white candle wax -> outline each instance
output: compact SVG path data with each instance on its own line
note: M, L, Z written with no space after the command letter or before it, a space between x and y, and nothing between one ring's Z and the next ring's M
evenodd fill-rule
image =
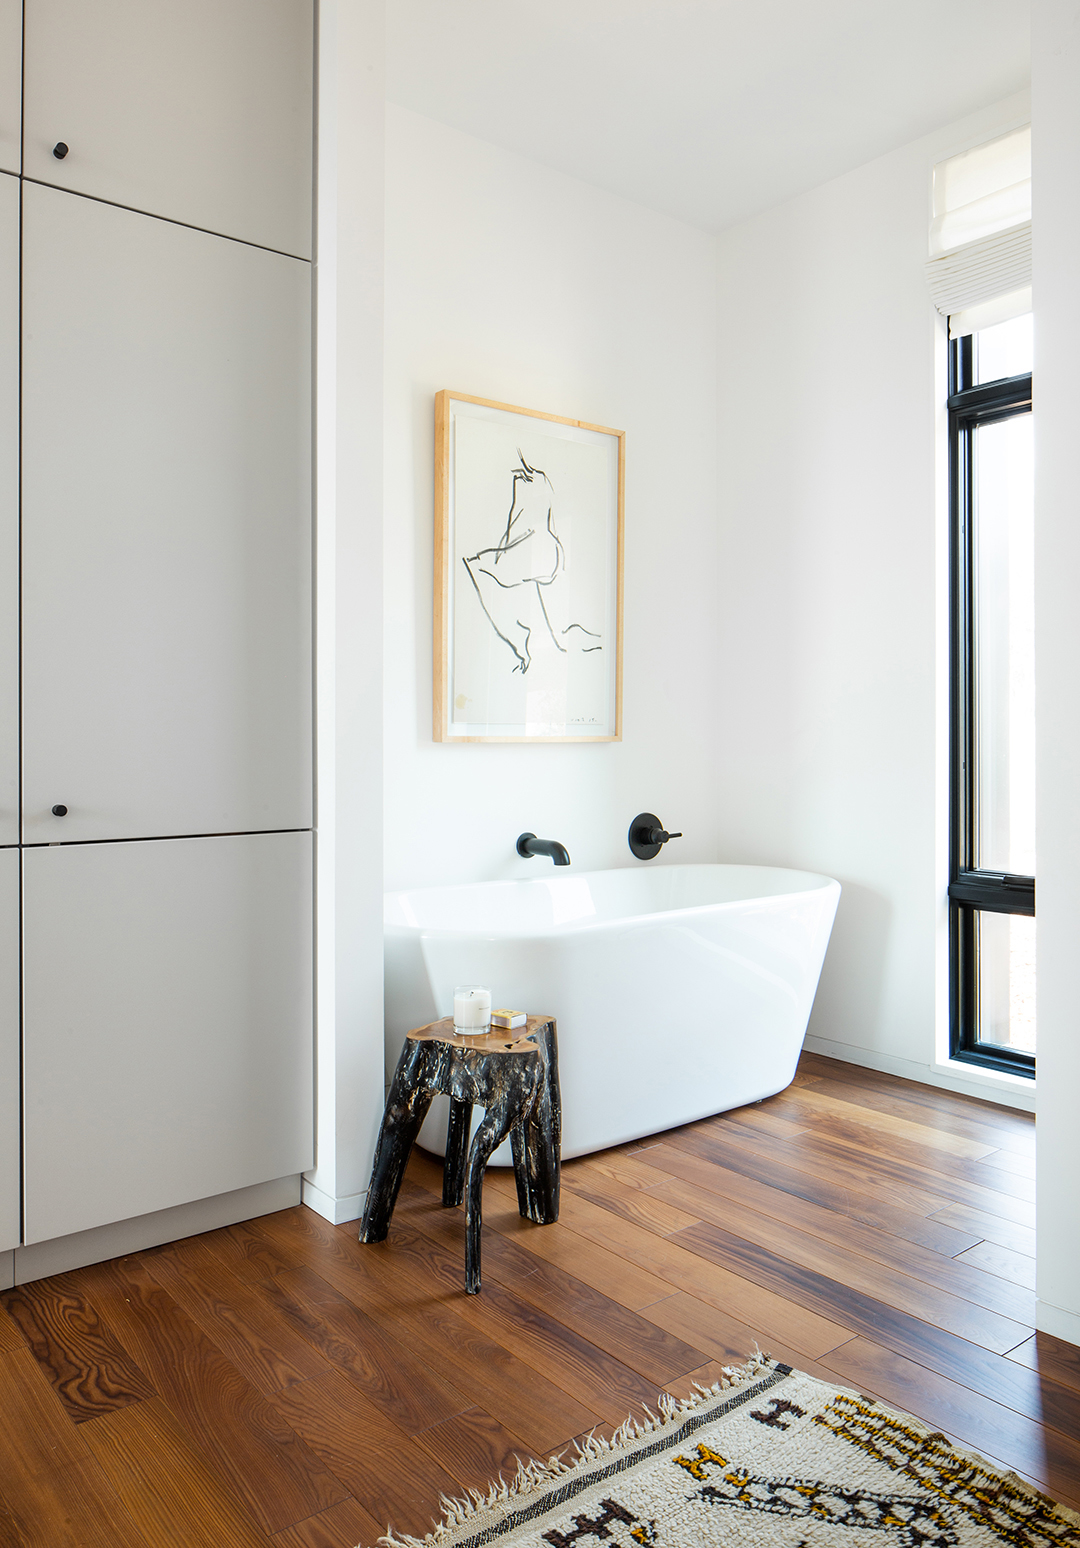
M454 994L454 1009L453 1018L456 1031L474 1034L486 1032L490 1026L491 994L487 988L479 985L465 985L456 987Z

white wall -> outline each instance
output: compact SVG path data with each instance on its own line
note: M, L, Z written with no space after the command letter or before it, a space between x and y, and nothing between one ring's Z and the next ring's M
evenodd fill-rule
M713 237L397 107L388 109L386 227L385 845L387 887L539 874L548 861L518 859L513 845L523 829L565 842L577 869L634 864L625 839L630 820L644 808L685 834L664 858L714 860L717 834L715 697L717 677L716 537L715 250ZM624 741L602 746L443 745L431 739L433 396L443 387L622 429L627 433Z
M1038 1020L1039 1058L1037 1327L1080 1345L1080 1129L1076 1105L1080 1092L1080 1019L1076 968L1080 952L1080 777L1080 695L1077 690L1080 632L1077 584L1080 568L1076 443L1080 406L1080 294L1077 284L1080 220L1077 167L1080 162L1080 12L1073 0L1035 0L1033 7L1033 215L1036 322L1034 374L1036 453L1036 622L1038 721Z
M947 771L945 557L943 460L945 337L924 282L932 163L1027 118L1027 99L1015 98L829 182L725 233L720 239L720 755L716 785L723 858L801 866L836 876L845 888L810 1027L811 1046L840 1058L1031 1105L1030 1083L949 1076L940 1065L946 1006Z

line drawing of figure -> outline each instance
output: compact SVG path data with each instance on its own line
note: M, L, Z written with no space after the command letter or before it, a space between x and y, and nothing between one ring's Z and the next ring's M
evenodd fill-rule
M511 672L528 673L535 650L550 643L558 652L586 654L602 650L602 635L575 621L558 628L559 596L566 588L567 564L565 549L555 529L553 517L554 488L544 471L529 464L518 447L518 464L512 471L512 495L505 527L497 543L462 560L484 611L496 634L509 648L515 659ZM528 617L534 597L540 608L530 624ZM548 638L534 640L533 635L541 627Z

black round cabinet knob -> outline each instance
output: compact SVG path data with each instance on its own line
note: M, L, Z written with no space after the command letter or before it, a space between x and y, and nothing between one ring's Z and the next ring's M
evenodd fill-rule
M69 152L69 148L67 144L63 142L58 142L54 145L52 153L56 159L63 160Z
M68 809L66 805L60 804L52 805L51 811L54 816L61 817L67 815Z

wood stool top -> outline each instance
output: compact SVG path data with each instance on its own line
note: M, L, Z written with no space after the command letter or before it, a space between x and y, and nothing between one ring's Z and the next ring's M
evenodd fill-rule
M473 1050L484 1054L499 1053L527 1054L538 1052L534 1034L554 1020L551 1016L529 1016L524 1027L511 1030L493 1027L482 1037L456 1034L452 1017L446 1017L408 1032L407 1039L420 1042L441 1041L464 1050Z

